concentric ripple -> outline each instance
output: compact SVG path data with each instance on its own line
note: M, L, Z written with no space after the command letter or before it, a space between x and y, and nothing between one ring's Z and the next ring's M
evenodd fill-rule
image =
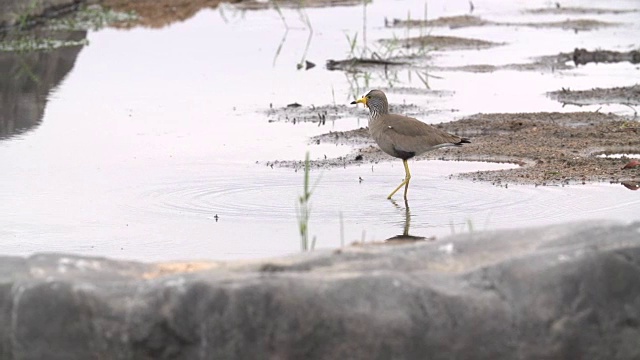
M268 219L275 219L290 215L294 205L293 201L284 202L280 201L283 194L289 193L294 194L298 189L293 183L281 182L275 177L248 178L244 177L208 177L155 184L141 193L142 204L148 206L147 210L171 215L212 217L218 214L228 217L240 217L246 220L255 219L263 220Z

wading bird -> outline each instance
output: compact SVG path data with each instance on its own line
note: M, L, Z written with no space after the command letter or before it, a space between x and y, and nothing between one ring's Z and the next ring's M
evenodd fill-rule
M389 105L385 94L379 90L371 90L368 94L350 104L356 104L361 103L368 107L370 112L369 124L369 132L380 148L386 153L392 156L403 160L405 171L405 180L388 196L388 200L404 185L404 199L407 200L407 192L411 176L408 165L407 160L413 157L434 149L451 146L460 146L465 143L470 143L469 139L448 133L413 118L401 115L389 113Z

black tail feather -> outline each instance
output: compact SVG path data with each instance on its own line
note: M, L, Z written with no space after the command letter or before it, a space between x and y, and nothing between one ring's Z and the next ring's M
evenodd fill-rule
M461 146L466 143L471 143L470 139L466 138L461 138L461 140L453 145L460 146Z

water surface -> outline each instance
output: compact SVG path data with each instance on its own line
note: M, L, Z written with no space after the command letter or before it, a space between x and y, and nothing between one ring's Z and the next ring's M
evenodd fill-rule
M322 68L326 59L344 59L349 51L345 35L363 31L363 6L305 9L314 31L306 58L319 65L308 71L295 69L302 58L309 33L296 10L282 10L290 26L278 57L276 52L286 32L276 10L242 11L225 4L221 9L202 11L189 20L160 29L105 29L86 33L90 45L27 58L2 53L3 67L12 69L13 78L3 88L3 130L0 151L3 173L0 179L0 236L4 254L22 255L54 251L142 260L255 258L297 252L299 247L295 204L302 191L302 173L265 165L266 161L302 159L308 150L312 158L341 156L350 152L350 147L308 144L308 137L333 130L343 130L366 125L366 111L358 118L349 117L324 124L268 123L267 109L297 102L306 105L345 104L371 87L425 87L405 69L392 82L378 73L371 73L368 86L354 87L353 76ZM320 178L311 201L310 234L321 248L333 248L344 242L383 240L402 233L409 213L412 235L441 238L451 233L550 224L566 221L602 218L626 222L636 220L640 204L640 196L618 184L592 184L563 187L503 186L450 179L450 173L509 168L513 165L461 162L413 161L409 211L399 195L395 203L384 198L404 177L400 160L385 163L311 172L312 179ZM396 103L413 103L435 111L425 122L450 121L476 112L593 111L599 107L567 108L543 95L546 91L633 85L639 81L637 65L623 63L590 65L563 72L498 71L493 73L441 72L429 80L429 89L416 93L388 90L389 99ZM572 51L575 46L625 51L637 45L640 29L637 13L588 15L598 20L624 22L630 26L577 33L559 29L485 27L460 29L432 28L431 34L465 36L507 43L493 49L430 53L430 63L439 66L530 62L530 57ZM384 17L423 16L424 1L377 0L367 6L367 37L373 45L376 39L404 35L405 30L384 28ZM548 7L548 2L475 2L475 14L497 21L564 21L565 15L536 16L520 12L525 8ZM429 2L429 18L467 13L466 1ZM24 66L46 66L36 87L25 73ZM599 110L630 114L634 110L618 105L608 105ZM612 4L623 9L635 6L635 2L619 1Z

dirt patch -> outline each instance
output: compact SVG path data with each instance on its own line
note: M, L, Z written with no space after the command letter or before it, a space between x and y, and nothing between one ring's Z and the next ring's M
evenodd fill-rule
M504 44L477 39L448 36L428 36L413 37L401 39L386 39L378 40L385 52L392 55L382 58L353 58L341 60L335 60L331 59L327 60L326 67L329 70L338 70L350 72L373 70L384 70L401 68L420 67L424 67L424 61L429 58L431 51L446 51L476 49L484 49Z
M326 121L334 121L341 118L358 116L361 112L356 107L343 105L329 105L317 107L312 105L308 106L303 106L296 103L292 103L287 106L279 108L271 108L266 111L269 122L286 122L295 124L299 122L306 122L319 123L319 126L326 123Z
M161 28L177 22L181 22L191 18L201 10L206 8L215 9L222 3L231 3L240 10L259 10L263 9L274 8L273 1L235 0L138 0L134 1L128 0L102 0L101 3L108 8L120 12L134 13L138 16L137 20L117 27L130 27L141 26L153 28ZM276 0L277 7L286 8L322 7L354 5L360 3L358 0L306 0L303 7L299 0Z
M283 8L327 7L342 6L353 6L363 3L359 0L306 0L302 2L299 0L277 0L276 2L278 7ZM272 8L274 7L272 1L247 0L241 1L243 0L238 1L234 1L238 9L245 10L258 10Z
M201 10L207 8L216 8L223 0L147 0L138 0L134 1L126 0L102 0L101 2L104 7L118 12L133 13L137 15L138 20L116 26L122 28L129 28L137 26L141 26L153 28L159 28L167 26L174 23L184 21L192 17Z
M596 88L589 90L577 91L573 91L569 89L564 89L547 93L549 97L565 104L580 106L587 105L610 104L621 104L631 106L640 105L640 85L636 85L628 87L603 88Z
M428 66L429 71L458 71L478 73L486 73L509 70L516 71L527 71L554 72L560 70L567 70L575 68L569 63L573 58L573 53L560 53L556 55L551 55L532 58L530 63L496 65L482 64L473 64L461 66ZM391 64L376 61L370 62L361 62L360 59L348 59L339 61L327 60L327 69L332 70L339 70L347 72L384 71L406 68L422 68L424 65L420 63L416 64L412 63L410 58L407 62L394 62Z
M448 27L452 29L467 27L490 26L526 27L543 28L559 28L567 30L580 31L588 31L606 27L619 26L619 23L606 22L592 19L580 19L549 22L528 22L524 23L504 22L497 22L486 20L476 16L466 15L462 16L443 17L432 20L409 20L395 19L392 21L386 21L384 26L391 27Z
M479 17L470 15L463 15L459 16L442 17L432 20L412 20L394 19L391 21L385 21L385 27L442 27L457 28L477 26L493 25L497 23L491 21L485 20Z
M591 181L607 181L618 182L631 179L638 174L621 170L629 159L602 158L595 155L617 153L638 153L640 149L640 128L639 124L613 114L605 114L594 112L578 112L572 113L481 114L469 117L444 126L449 131L472 136L472 145L456 149L461 159L472 159L477 156L502 159L508 159L525 166L511 170L465 174L461 177L494 182L529 183L540 185L573 183Z
M363 109L354 106L342 105L329 105L316 107L312 105L304 106L296 103L292 103L287 106L278 108L271 108L265 111L269 122L282 122L295 124L301 122L305 122L318 123L318 126L324 125L329 122L350 117L352 118L363 117ZM390 106L390 110L395 113L404 114L410 116L424 116L439 112L434 110L426 111L416 105L408 104L394 104ZM439 92L431 91L436 96L446 96L446 92L442 94Z
M576 32L581 31L589 31L607 27L619 26L619 23L606 22L597 20L589 19L578 19L574 20L567 20L556 22L543 22L537 23L533 22L525 23L506 23L501 25L512 26L524 26L538 28L558 28L566 30L572 30Z
M597 8L567 7L557 6L550 8L531 9L523 11L526 13L533 14L547 15L551 14L560 15L584 15L589 14L593 15L610 14L623 14L637 12L639 11L635 9L615 9Z
M625 153L640 153L640 124L616 115L593 112L568 113L479 114L449 123L435 125L447 131L471 138L472 143L458 148L442 149L422 155L419 159L459 160L505 162L520 164L520 168L497 171L486 171L462 174L457 177L481 181L489 181L495 184L515 183L520 184L553 185L599 181L620 182L636 182L640 180L640 174L634 169L621 170L630 160L626 158L609 158L596 156L602 154ZM311 140L319 143L356 144L360 147L347 156L334 159L317 160L311 163L315 167L330 167L395 160L382 152L374 145L365 127L345 132L332 132L315 137ZM301 162L276 162L278 166L301 167Z
M329 59L326 63L326 69L331 71L338 70L350 72L357 71L355 70L362 71L369 69L387 69L391 67L400 67L410 65L406 62L380 59L366 58L350 58L352 59L337 60Z
M481 64L475 64L452 67L439 67L441 66L430 67L431 70L438 71L459 71L479 73L488 73L498 71L512 70L513 71L527 71L554 72L560 70L566 70L575 68L569 64L572 55L568 53L561 53L559 54L533 58L531 63L495 65Z
M502 45L504 44L479 39L465 38L450 36L439 36L425 35L427 36L414 37L403 39L395 39L381 40L380 42L392 47L398 45L407 48L418 47L426 51L451 50L484 49L496 46Z

